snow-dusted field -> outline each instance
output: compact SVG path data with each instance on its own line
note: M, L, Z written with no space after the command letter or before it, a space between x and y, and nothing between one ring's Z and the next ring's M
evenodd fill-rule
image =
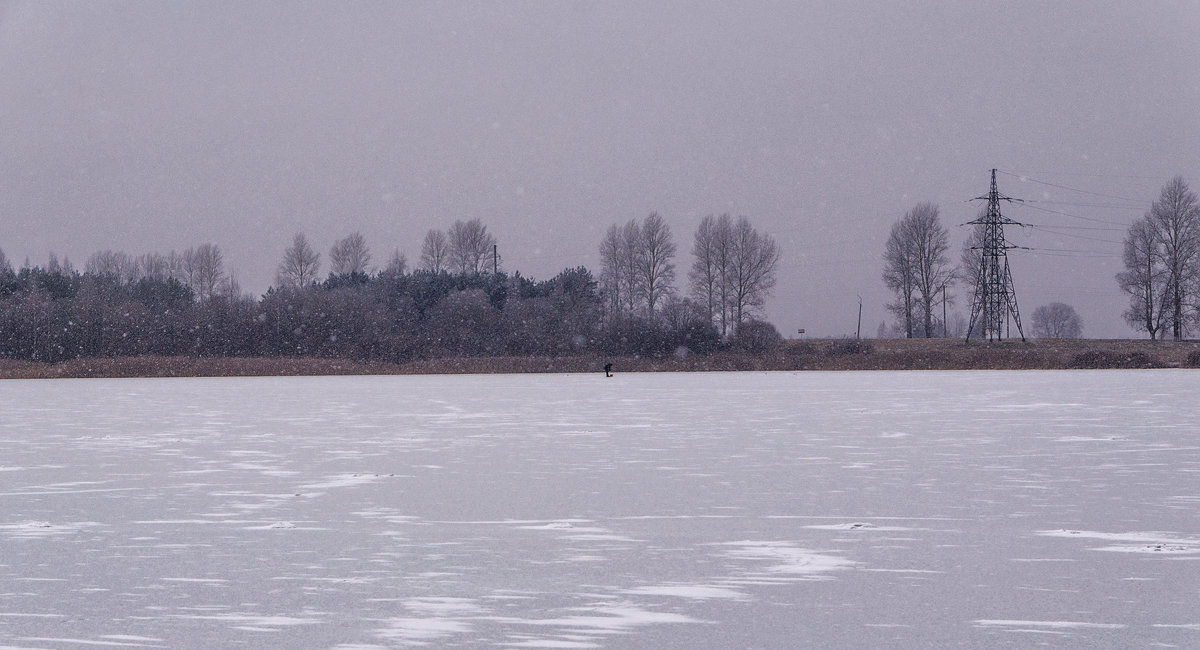
M654 374L200 379L6 381L0 384L0 647L393 647L405 645L562 648L829 647L1200 647L1200 372L1176 371Z

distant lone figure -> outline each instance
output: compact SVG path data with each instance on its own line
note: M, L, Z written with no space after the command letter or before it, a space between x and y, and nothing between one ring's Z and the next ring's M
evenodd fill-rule
M613 364L611 363L606 363L604 367L604 369L606 377L613 377L612 373L611 372Z

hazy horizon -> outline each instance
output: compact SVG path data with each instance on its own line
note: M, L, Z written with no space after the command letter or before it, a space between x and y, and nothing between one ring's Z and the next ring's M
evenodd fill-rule
M599 272L597 248L606 227L657 212L671 225L679 250L676 287L685 294L693 229L706 214L743 215L779 242L783 257L765 315L786 335L852 336L861 295L864 334L873 337L890 297L879 275L890 224L921 200L937 203L951 234L954 259L995 167L1002 193L1031 201L1004 207L1006 216L1038 227L1010 230L1010 260L1025 328L1036 306L1059 300L1079 310L1087 337L1137 337L1119 316L1127 303L1112 277L1121 269L1121 241L1129 224L1146 213L1165 181L1178 174L1199 190L1200 6L1194 2L1124 3L871 3L711 2L680 0L643 6L591 2L307 3L0 2L0 147L1 247L13 262L43 264L51 251L80 265L95 251L164 252L215 242L246 291L265 292L294 233L302 230L327 264L329 246L352 231L363 232L379 266L398 248L415 264L424 232L477 217L496 235L506 269L543 280L578 264ZM956 309L965 312L970 296L961 288Z

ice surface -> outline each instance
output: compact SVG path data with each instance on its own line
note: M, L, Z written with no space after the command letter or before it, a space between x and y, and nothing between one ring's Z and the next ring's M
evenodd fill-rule
M575 375L4 381L0 390L0 647L275 647L360 649L417 646L568 648L825 647L1200 647L1200 373L1173 371L1061 372L747 373Z

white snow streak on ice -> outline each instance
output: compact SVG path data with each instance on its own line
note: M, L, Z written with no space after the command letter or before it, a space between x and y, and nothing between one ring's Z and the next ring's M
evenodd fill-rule
M638 595L667 596L699 600L714 599L724 599L743 600L748 598L747 594L741 591L722 587L697 584L693 585L665 585L641 587L627 590L623 593Z
M1069 629L1089 628L1100 629L1120 629L1126 626L1118 624L1093 623L1089 622L1063 621L1008 620L995 620L981 619L974 622L979 625L985 626L1028 627L1038 628Z
M819 553L796 547L785 542L755 541L726 542L724 546L733 547L727 552L730 557L738 559L762 561L767 563L766 574L782 574L786 576L802 576L812 579L824 579L820 574L853 567L858 563L840 557ZM749 574L761 576L765 574Z
M1091 550L1137 553L1168 553L1189 554L1200 553L1200 539L1175 537L1173 533L1147 532L1109 533L1075 530L1051 530L1037 532L1041 535L1053 537L1094 539L1135 543L1129 544L1095 547Z

